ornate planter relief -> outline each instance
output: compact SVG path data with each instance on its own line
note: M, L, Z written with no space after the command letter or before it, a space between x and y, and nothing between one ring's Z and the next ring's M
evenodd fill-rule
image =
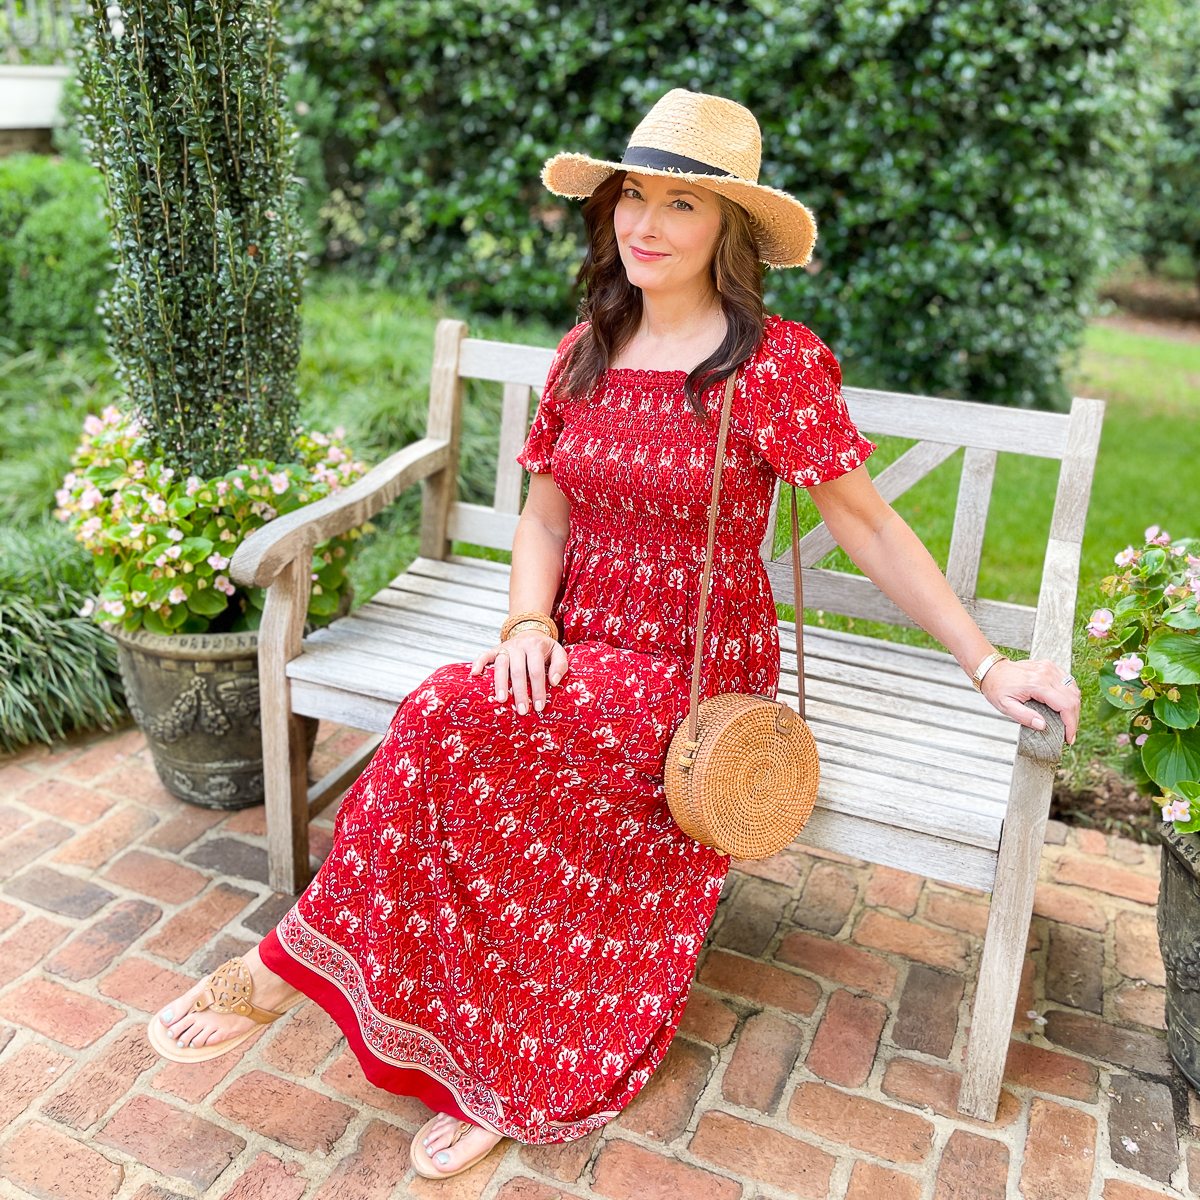
M1158 927L1161 950L1166 972L1166 1015L1168 1030L1168 1047L1173 1059L1194 1087L1200 1088L1200 838L1194 833L1178 833L1170 823L1164 823L1161 885L1158 908Z
M108 627L118 646L118 660L131 713L147 738L160 780L168 790L183 800L208 808L237 809L264 802L256 632L159 636L142 630L131 633ZM315 741L318 721L306 717L309 754Z

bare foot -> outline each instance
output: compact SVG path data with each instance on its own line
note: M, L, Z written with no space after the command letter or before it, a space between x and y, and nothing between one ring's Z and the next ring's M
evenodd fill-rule
M501 1135L475 1125L451 1146L451 1141L459 1124L459 1118L439 1112L432 1127L423 1140L424 1147L431 1159L436 1170L448 1173L459 1170L466 1161L483 1155L502 1139Z
M234 1037L258 1024L244 1015L215 1013L211 1008L195 1013L188 1012L194 1000L204 989L205 981L201 980L157 1014L179 1047L195 1048ZM264 966L255 947L242 958L250 972L253 985L252 1001L256 1006L271 1011L281 1012L295 1002L302 994Z

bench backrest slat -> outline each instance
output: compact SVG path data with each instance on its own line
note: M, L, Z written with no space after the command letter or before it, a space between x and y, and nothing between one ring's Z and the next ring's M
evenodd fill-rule
M977 580L998 451L1054 458L1071 457L1069 446L1078 440L1069 414L1006 408L971 402L854 388L843 389L851 419L867 434L916 438L917 442L873 479L883 498L893 501L963 446L965 450L946 576L985 633L995 644L1027 650L1033 641L1034 607L976 599ZM459 342L457 376L504 383L497 473L493 507L453 501L446 515L446 537L498 549L511 549L521 498L523 472L514 459L528 433L532 390L542 390L555 353L550 349L466 337ZM834 540L822 523L807 533L801 540L806 606L853 617L907 626L913 623L865 577L812 567L835 547ZM771 561L780 490L778 484L768 530L760 549L778 602L788 604L794 599L789 555ZM1053 523L1075 530L1074 512L1059 517L1058 506L1079 507L1060 487ZM448 388L441 384L439 400L444 404ZM1067 472L1072 480L1081 473L1078 468Z

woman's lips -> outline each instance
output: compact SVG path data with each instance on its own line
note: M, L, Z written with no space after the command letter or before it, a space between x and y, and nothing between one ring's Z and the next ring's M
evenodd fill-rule
M631 246L630 250L633 256L639 261L648 262L658 261L664 259L670 255L658 252L648 251L635 246Z

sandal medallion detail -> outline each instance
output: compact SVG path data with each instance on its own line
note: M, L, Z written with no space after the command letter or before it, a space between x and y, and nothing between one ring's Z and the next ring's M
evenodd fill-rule
M252 1003L253 985L251 973L241 957L230 959L214 970L205 981L206 987L196 998L188 1012L193 1013L210 1009L219 1014L233 1014L247 1017L259 1025L266 1025L280 1018L285 1013L263 1009ZM148 1025L148 1039L161 1056L175 1062L190 1063L212 1059L232 1049L256 1032L254 1028L212 1044L194 1048L177 1046L157 1012Z

